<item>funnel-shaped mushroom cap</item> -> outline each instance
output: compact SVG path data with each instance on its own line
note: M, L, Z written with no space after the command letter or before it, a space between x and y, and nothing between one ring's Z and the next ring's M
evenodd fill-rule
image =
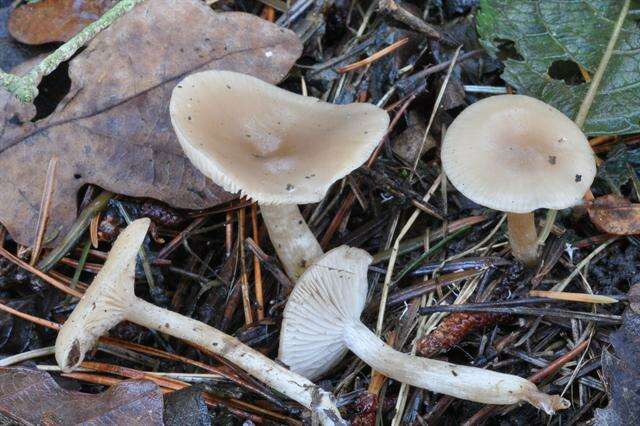
M556 109L534 98L518 95L492 96L471 105L457 117L449 128L443 141L441 157L445 172L455 187L468 198L481 205L497 210L516 213L527 213L539 208L564 209L577 204L589 188L595 176L596 168L594 155L585 136L577 125Z
M328 252L312 264L299 279L287 302L284 312L280 338L279 359L293 371L311 379L318 377L336 364L347 351L343 336L345 326L358 320L365 306L368 286L367 279L367 270L373 258L365 251L347 246L341 246Z
M227 71L205 71L188 76L174 88L170 104L170 111L173 127L188 158L205 175L230 192L239 191L259 202L269 204L301 204L319 201L332 183L346 175L365 162L382 138L390 120L385 111L370 104L358 103L346 105L336 105L289 92L250 76Z
M135 269L137 254L146 234L150 223L149 219L145 218L134 221L124 230L120 234L114 244L105 263L80 301L59 332L55 343L55 355L58 365L65 371L69 371L83 361L86 352L93 348L97 340L109 330L123 320L127 309L135 298L134 289Z

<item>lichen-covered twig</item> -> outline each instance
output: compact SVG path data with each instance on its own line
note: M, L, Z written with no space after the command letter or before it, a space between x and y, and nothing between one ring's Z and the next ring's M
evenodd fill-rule
M82 47L103 30L109 26L116 20L144 0L121 0L101 17L96 21L90 24L67 42L53 52L28 72L22 76L17 76L0 70L0 85L21 101L25 103L33 102L38 94L38 83L41 78L55 70L61 63L69 59Z

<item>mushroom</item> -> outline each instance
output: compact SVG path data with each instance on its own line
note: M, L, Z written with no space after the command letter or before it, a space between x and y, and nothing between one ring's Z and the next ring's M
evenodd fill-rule
M537 262L537 235L533 213L536 209L543 208L559 210L577 205L588 190L596 174L596 166L593 152L585 136L578 126L558 110L534 98L520 95L501 95L480 100L463 111L448 128L442 144L441 158L444 170L453 185L465 196L478 204L507 213L509 239L514 256L529 266Z
M128 321L178 338L225 358L283 394L317 413L324 425L340 425L344 424L330 394L302 376L289 370L231 336L196 320L156 306L135 296L134 287L136 258L150 223L149 218L135 220L119 235L104 265L59 332L55 345L55 356L58 364L63 371L69 372L81 363L85 355L102 335L121 321Z
M561 397L548 395L539 391L533 383L517 376L415 356L397 351L385 343L364 325L359 318L365 306L367 291L367 269L373 258L363 250L342 246L328 252L312 264L301 277L291 294L285 308L280 340L279 359L293 371L314 380L338 363L349 349L373 369L392 379L431 391L486 404L511 404L524 400L549 413L569 407L569 402Z
M251 76L233 72L212 70L189 75L176 86L171 97L170 112L173 127L186 155L203 174L228 191L241 193L259 202L263 219L275 248L287 274L295 280L313 259L322 255L323 251L298 210L297 204L313 203L321 200L330 186L366 161L384 135L389 122L388 113L370 104L362 103L336 105L289 92Z

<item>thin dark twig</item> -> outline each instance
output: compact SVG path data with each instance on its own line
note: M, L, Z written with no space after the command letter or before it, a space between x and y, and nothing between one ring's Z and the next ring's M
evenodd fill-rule
M43 241L50 212L56 172L58 160L58 156L53 156L49 162L40 207L35 240L31 254L30 265L35 265L40 255Z
M275 259L267 255L255 242L252 238L246 238L244 242L246 248L252 252L281 285L288 289L293 289L294 284L284 272L278 267Z
M437 305L420 308L419 313L423 315L438 312L477 312L500 313L516 315L545 316L601 322L607 324L621 324L621 316L582 312L553 308L535 308L523 307L520 305L536 303L548 303L551 299L541 298L534 298L528 299L490 303L455 305Z

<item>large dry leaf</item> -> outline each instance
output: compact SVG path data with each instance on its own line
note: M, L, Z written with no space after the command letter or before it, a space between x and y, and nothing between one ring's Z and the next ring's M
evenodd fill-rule
M144 2L99 35L69 65L71 89L51 116L35 122L30 121L34 115L34 107L21 105L7 93L0 94L0 220L18 243L32 244L47 165L52 156L60 156L47 238L65 234L76 215L76 193L83 184L92 183L118 193L134 196L155 198L181 208L204 208L229 200L232 196L214 185L195 169L183 155L170 124L168 105L172 88L185 74L208 69L224 69L247 73L271 82L282 79L301 52L300 42L293 33L249 14L235 13L215 14L199 0L155 0Z
M9 32L17 40L23 43L36 45L53 42L62 42L68 40L90 23L96 20L106 11L118 1L116 0L43 0L35 3L28 3L17 8L12 12L9 22Z
M123 381L100 394L89 394L61 389L48 373L24 368L0 368L0 412L15 421L28 425L72 425L81 424L104 425L163 425L163 398L160 389L153 382L142 380Z
M610 234L619 235L631 235L640 233L640 204L635 204L624 198L613 194L609 194L598 198L588 204L587 208L591 221L602 231Z

